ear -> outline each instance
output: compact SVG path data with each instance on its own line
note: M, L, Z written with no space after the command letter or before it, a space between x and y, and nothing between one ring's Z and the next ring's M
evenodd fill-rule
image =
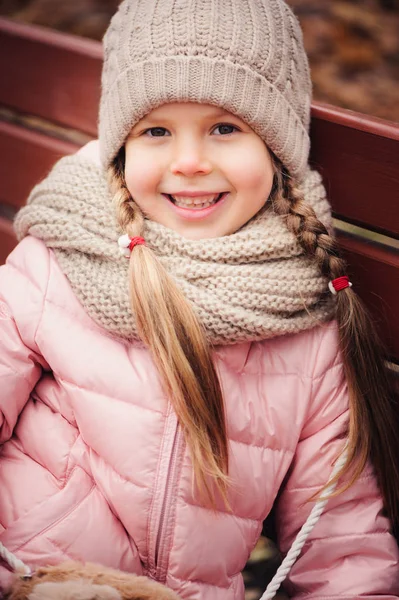
M107 585L96 585L87 580L81 579L76 581L56 582L48 582L37 584L26 600L122 600L122 598L117 590Z

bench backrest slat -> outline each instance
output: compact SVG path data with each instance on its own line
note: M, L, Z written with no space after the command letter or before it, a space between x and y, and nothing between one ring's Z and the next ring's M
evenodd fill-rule
M399 124L388 123L376 118L366 118L361 115L319 104L314 104L312 112L312 126L311 131L312 145L311 158L315 166L321 167L320 171L328 176L328 195L335 213L338 217L381 232L399 238L398 198L399 184Z
M45 177L56 160L67 154L75 152L78 148L75 144L54 138L39 132L27 129L17 125L0 121L0 203L17 208L23 206L32 187L40 180Z
M0 230L1 250L3 257L8 255L12 251L15 246L16 242L15 235L13 229L12 224L9 219L4 217L0 216ZM5 261L1 260L0 264Z
M95 135L97 130L97 109L100 93L100 81L102 57L102 47L99 42L65 34L39 27L33 27L0 18L0 80L8 84L0 86L0 103L28 114L32 114L65 126Z
M392 362L399 362L399 321L397 313L399 286L399 252L377 244L371 244L354 236L339 232L338 238L343 254L349 265L349 275L354 287L358 291L368 307L379 330L390 355Z
M99 42L40 28L12 22L0 17L0 79L8 84L0 87L0 104L26 113L35 115L65 126L96 135L97 127L97 112L99 100L102 48ZM399 154L396 149L399 138L399 125L314 103L313 107L312 140L312 161L329 175L329 197L336 214L340 217L399 238L399 225L397 217L397 198L399 182Z
M14 23L0 17L0 78L8 84L0 87L0 103L6 110L29 114L49 122L44 129L40 121L34 132L31 118L25 126L20 114L13 123L0 122L0 265L14 244L11 223L5 217L24 203L33 185L44 177L56 159L77 149L76 135L71 135L71 128L95 137L100 87L102 51L100 43L36 27ZM394 241L385 247L371 242L361 236L337 231L349 266L348 272L357 290L369 307L379 327L393 360L399 363L399 320L395 314L399 289L399 213L397 209L399 190L399 125L336 108L314 103L312 110L312 162L323 174L334 213L339 219L388 236ZM56 132L59 139L48 132L52 122L67 129Z

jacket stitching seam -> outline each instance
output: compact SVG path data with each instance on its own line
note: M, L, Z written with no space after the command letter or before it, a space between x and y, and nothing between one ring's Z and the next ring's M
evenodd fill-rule
M336 535L332 535L330 534L328 538L314 538L310 541L305 543L305 547L318 543L322 543L329 542L332 540L341 540L356 538L364 539L366 534L368 537L372 537L384 535L388 534L391 535L388 530L382 530L378 531L363 533L352 533ZM317 567L313 567L313 570L317 570ZM324 567L320 567L320 571L324 569Z
M285 486L286 491L292 493L290 492L306 491L314 489L319 489L322 484L321 482L320 484L311 486L297 487L292 487ZM369 474L371 475L366 475L359 477L356 481L356 483L365 482L370 479L374 480L374 479L373 475Z
M48 266L48 274L45 288L43 296L43 299L41 311L36 327L35 332L33 338L35 343L38 348L37 337L42 321L43 318L45 305L47 301L47 297L49 286L50 279L51 275L51 262L49 250L47 248Z
M318 427L314 432L314 430L306 435L307 436L302 436L303 430L308 424L309 420L314 419L316 415L312 414L306 422L300 433L300 437L299 441L301 442L309 440L311 438L327 427L334 425L344 416L347 418L349 411L349 409L346 405L339 414L335 415L333 419L329 421L322 426L318 425ZM336 436L336 439L339 439L339 436ZM346 439L346 435L342 439Z
M15 553L23 548L33 540L38 537L49 531L54 527L65 520L67 518L85 501L96 488L95 483L92 483L92 486L85 496L66 513L44 528L40 531L31 536L28 540L24 541L21 545L14 549Z
M82 440L82 437L80 432L77 428L78 434L77 432L77 436L74 441L71 445L69 449L68 456L66 464L65 472L63 477L64 483L62 487L64 488L66 484L69 480L72 475L72 474L76 468L82 468L78 465L74 465L70 471L69 469L69 465L71 458L72 451L78 441ZM92 477L88 474L88 475L94 482L93 477ZM85 472L84 470L82 469Z
M336 362L325 370L323 373L318 375L309 377L313 382L315 382L325 377L326 375L327 374L331 372L335 369L342 369L343 365L343 361L338 361L340 362Z
M307 374L300 371L292 371L288 372L284 371L273 371L271 374L266 371L260 370L253 371L249 370L236 371L233 369L229 369L229 371L232 371L238 375L245 375L254 376L258 374L265 377L275 376L278 377L284 376L285 377L296 377L303 380L310 381L316 381L322 378L330 371L336 368L342 368L344 362L340 360L339 362L334 362L334 364L326 368L326 370L322 373L317 375L311 374ZM223 360L224 364L226 364Z
M148 489L148 486L137 484L139 483L135 482L121 474L108 460L101 456L92 448L90 448L92 452L94 452L96 456L100 457L103 463L109 468L120 478L123 483L134 486L139 489L144 490ZM64 485L67 483L73 472L76 468L80 468L84 472L94 481L95 481L92 475L91 475L84 469L79 465L75 465L72 470L67 479ZM87 445L80 434L79 436L83 441Z
M318 357L320 353L320 349L322 345L323 341L323 337L321 334L320 338L320 342L318 346L317 351L315 354L315 360L314 360L312 372L311 379L314 380L317 361L317 357ZM325 374L323 373L321 376L322 376Z
M64 556L67 557L68 560L75 561L80 559L75 557L74 557L69 554L61 545L54 540L47 538L47 541L58 550L61 551Z
M92 482L92 486L96 485L93 477L78 465L75 465L72 470L68 478L63 481L52 473L51 473L57 483L59 483L62 485L57 485L57 489L51 497L43 499L41 499L32 506L31 505L30 510L34 510L42 504L47 502L49 500L56 494L63 491L67 484L74 471L78 469L82 470L88 477ZM46 468L34 459L28 455L24 451L24 455L31 459L34 462L44 469ZM5 530L9 529L9 525L6 526L2 525ZM38 534L35 533L33 537L36 537L36 535L39 535L43 532L39 532ZM23 543L29 543L32 538L26 542ZM54 524L58 523L56 521ZM76 507L79 505L78 503ZM0 599L1 600L1 595Z
M43 292L43 289L35 280L28 277L27 273L20 269L19 266L10 260L7 259L6 265L13 270L14 270L21 276L31 284L33 285L35 289L39 292Z
M57 490L58 492L63 490L69 479L69 475L67 478L65 475L59 476L51 471L50 468L32 456L26 451L21 442L18 443L14 441L18 450L27 458L31 461L37 465L42 469L51 474L57 484ZM93 481L93 477L78 465L74 465L70 475L71 476L75 469L79 468L87 474L89 478ZM68 453L67 463L69 462L69 458L73 447L76 443L74 441ZM35 506L41 504L44 500L40 500Z
M243 445L265 451L269 450L273 452L278 452L285 453L287 452L293 454L294 454L296 449L292 450L288 448L272 448L269 446L265 446L254 444L248 443L250 442L240 441L233 438L229 438L230 442Z
M248 517L244 517L236 514L232 515L232 514L228 512L223 510L217 509L216 512L220 514L225 515L228 517L234 516L234 519L238 519L244 521L250 521L250 522L258 523L263 519L252 517L254 518ZM184 500L185 505L191 506L200 510L203 510L209 512L215 513L215 509L206 507L189 501L188 500Z
M318 593L317 595L311 594L306 594L306 600L353 600L354 596L353 595L347 596L349 595L338 595L320 596ZM386 596L385 593L383 597L395 598L398 596L390 596L392 595ZM356 598L360 598L365 596L361 596L357 595Z
M21 373L14 369L12 366L8 365L7 364L7 369L15 375L19 377L19 378L23 377L22 378L30 387L31 389L31 383L27 376L23 373ZM15 324L15 321L14 322ZM29 401L29 398L28 399Z
M200 579L193 579L180 577L174 574L173 575L173 579L175 579L179 581L192 583L196 583L207 586L225 590L229 590L234 584L234 581L231 581L229 585L227 586L218 585L216 584L207 582ZM230 576L228 574L228 578L232 580L241 574L241 571L238 572Z
M72 387L74 387L89 393L93 393L102 397L107 398L111 400L115 400L138 408L147 411L161 415L164 417L165 413L160 410L158 410L134 403L130 403L120 398L113 398L109 395L96 390L90 389L82 385L77 384L70 381L66 378L58 373L53 371L56 376L60 382L69 384Z
M317 381L325 377L325 375L334 369L338 367L342 368L343 364L341 360L337 365L336 361L332 366L327 369L321 374L315 377L311 378L310 388L309 393L308 404L305 417L301 429L299 438L299 442L301 442L308 439L321 430L321 427L318 428L317 432L311 433L305 437L302 436L303 431L308 425L316 416L311 409L312 404L314 404L315 397L314 396L314 386ZM327 424L329 426L343 415L348 410L347 407L343 411ZM321 340L316 356L318 355L322 344ZM315 361L313 370L313 374L316 367L316 359ZM342 382L340 385L340 390L342 387ZM308 414L311 412L313 414ZM345 384L345 380L343 383Z
M56 302L53 298L46 298L46 303L51 305L55 307L64 312L76 321L82 324L85 320L84 326L89 330L97 333L99 332L106 337L110 339L115 340L125 345L135 345L135 340L129 341L126 339L118 337L117 333L113 334L106 330L96 323L86 312L81 316L79 311L74 311L67 308L66 306ZM88 317L89 322L86 321Z

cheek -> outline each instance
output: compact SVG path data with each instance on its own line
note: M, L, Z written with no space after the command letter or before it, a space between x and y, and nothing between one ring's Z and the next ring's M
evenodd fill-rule
M273 183L274 174L270 155L266 147L262 141L258 138L251 141L245 152L241 152L240 161L236 162L235 169L237 184L243 192L247 191L248 193L260 195L264 198L269 196Z
M260 195L264 198L268 197L272 188L274 175L271 165L267 162L263 160L258 162L252 161L244 161L240 170L239 184L242 190L252 194Z
M153 192L158 182L158 174L154 166L154 162L145 158L144 153L126 152L125 175L126 184L130 194L134 197Z

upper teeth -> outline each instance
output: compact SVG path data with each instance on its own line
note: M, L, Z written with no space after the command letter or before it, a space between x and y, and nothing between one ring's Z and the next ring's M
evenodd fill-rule
M180 196L176 197L171 195L176 205L180 205L185 207L200 206L202 207L210 205L216 202L220 195L219 193L215 195L210 195L198 197L188 197Z

